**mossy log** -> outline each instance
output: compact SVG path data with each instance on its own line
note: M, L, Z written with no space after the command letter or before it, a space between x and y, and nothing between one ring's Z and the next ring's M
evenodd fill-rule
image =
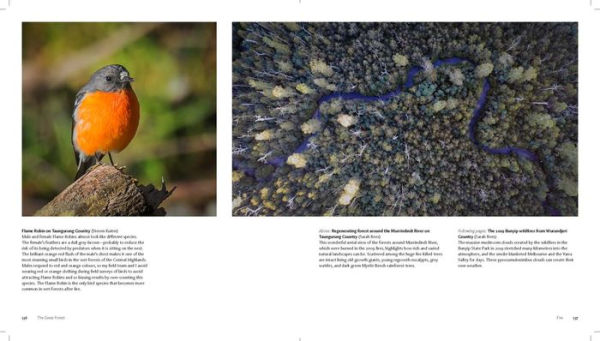
M116 167L109 165L97 165L89 170L88 172L65 189L46 205L35 213L36 216L150 216L165 215L166 211L160 206L163 201L168 198L175 189L167 190L163 180L161 189L157 189L152 185L140 185L136 179L126 174Z

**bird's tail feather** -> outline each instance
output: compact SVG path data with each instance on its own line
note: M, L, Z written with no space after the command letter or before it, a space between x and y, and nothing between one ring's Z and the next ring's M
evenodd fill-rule
M96 164L97 160L95 156L82 156L79 160L79 162L77 172L75 179L76 180L78 179L86 173L88 169Z

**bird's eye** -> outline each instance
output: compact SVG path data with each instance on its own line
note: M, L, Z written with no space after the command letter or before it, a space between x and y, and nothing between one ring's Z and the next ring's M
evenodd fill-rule
M107 82L111 82L112 81L112 77L110 76L106 76L105 78Z

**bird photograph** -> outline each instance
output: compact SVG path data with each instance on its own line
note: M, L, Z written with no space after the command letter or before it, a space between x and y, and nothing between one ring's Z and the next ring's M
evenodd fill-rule
M104 155L108 154L111 163L114 167L111 151L119 152L127 146L135 135L139 121L139 103L131 85L133 81L125 67L118 65L108 65L95 72L88 83L79 91L76 97L75 108L73 115L73 145L77 167L76 179L80 178L92 166L101 160Z
M216 23L173 23L63 22L24 22L23 29L22 193L22 216L214 216L216 212Z

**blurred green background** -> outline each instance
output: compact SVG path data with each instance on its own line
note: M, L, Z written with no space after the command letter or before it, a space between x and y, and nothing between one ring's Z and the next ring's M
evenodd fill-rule
M163 205L169 215L216 215L216 23L23 23L23 149L22 172L23 215L31 215L73 182L76 166L71 143L71 117L76 93L86 83L93 72L107 64L123 64L135 79L133 86L140 103L140 122L136 136L125 150L112 156L116 163L127 167L127 173L139 179L142 184L153 184L159 188L163 175L168 188L178 187Z

